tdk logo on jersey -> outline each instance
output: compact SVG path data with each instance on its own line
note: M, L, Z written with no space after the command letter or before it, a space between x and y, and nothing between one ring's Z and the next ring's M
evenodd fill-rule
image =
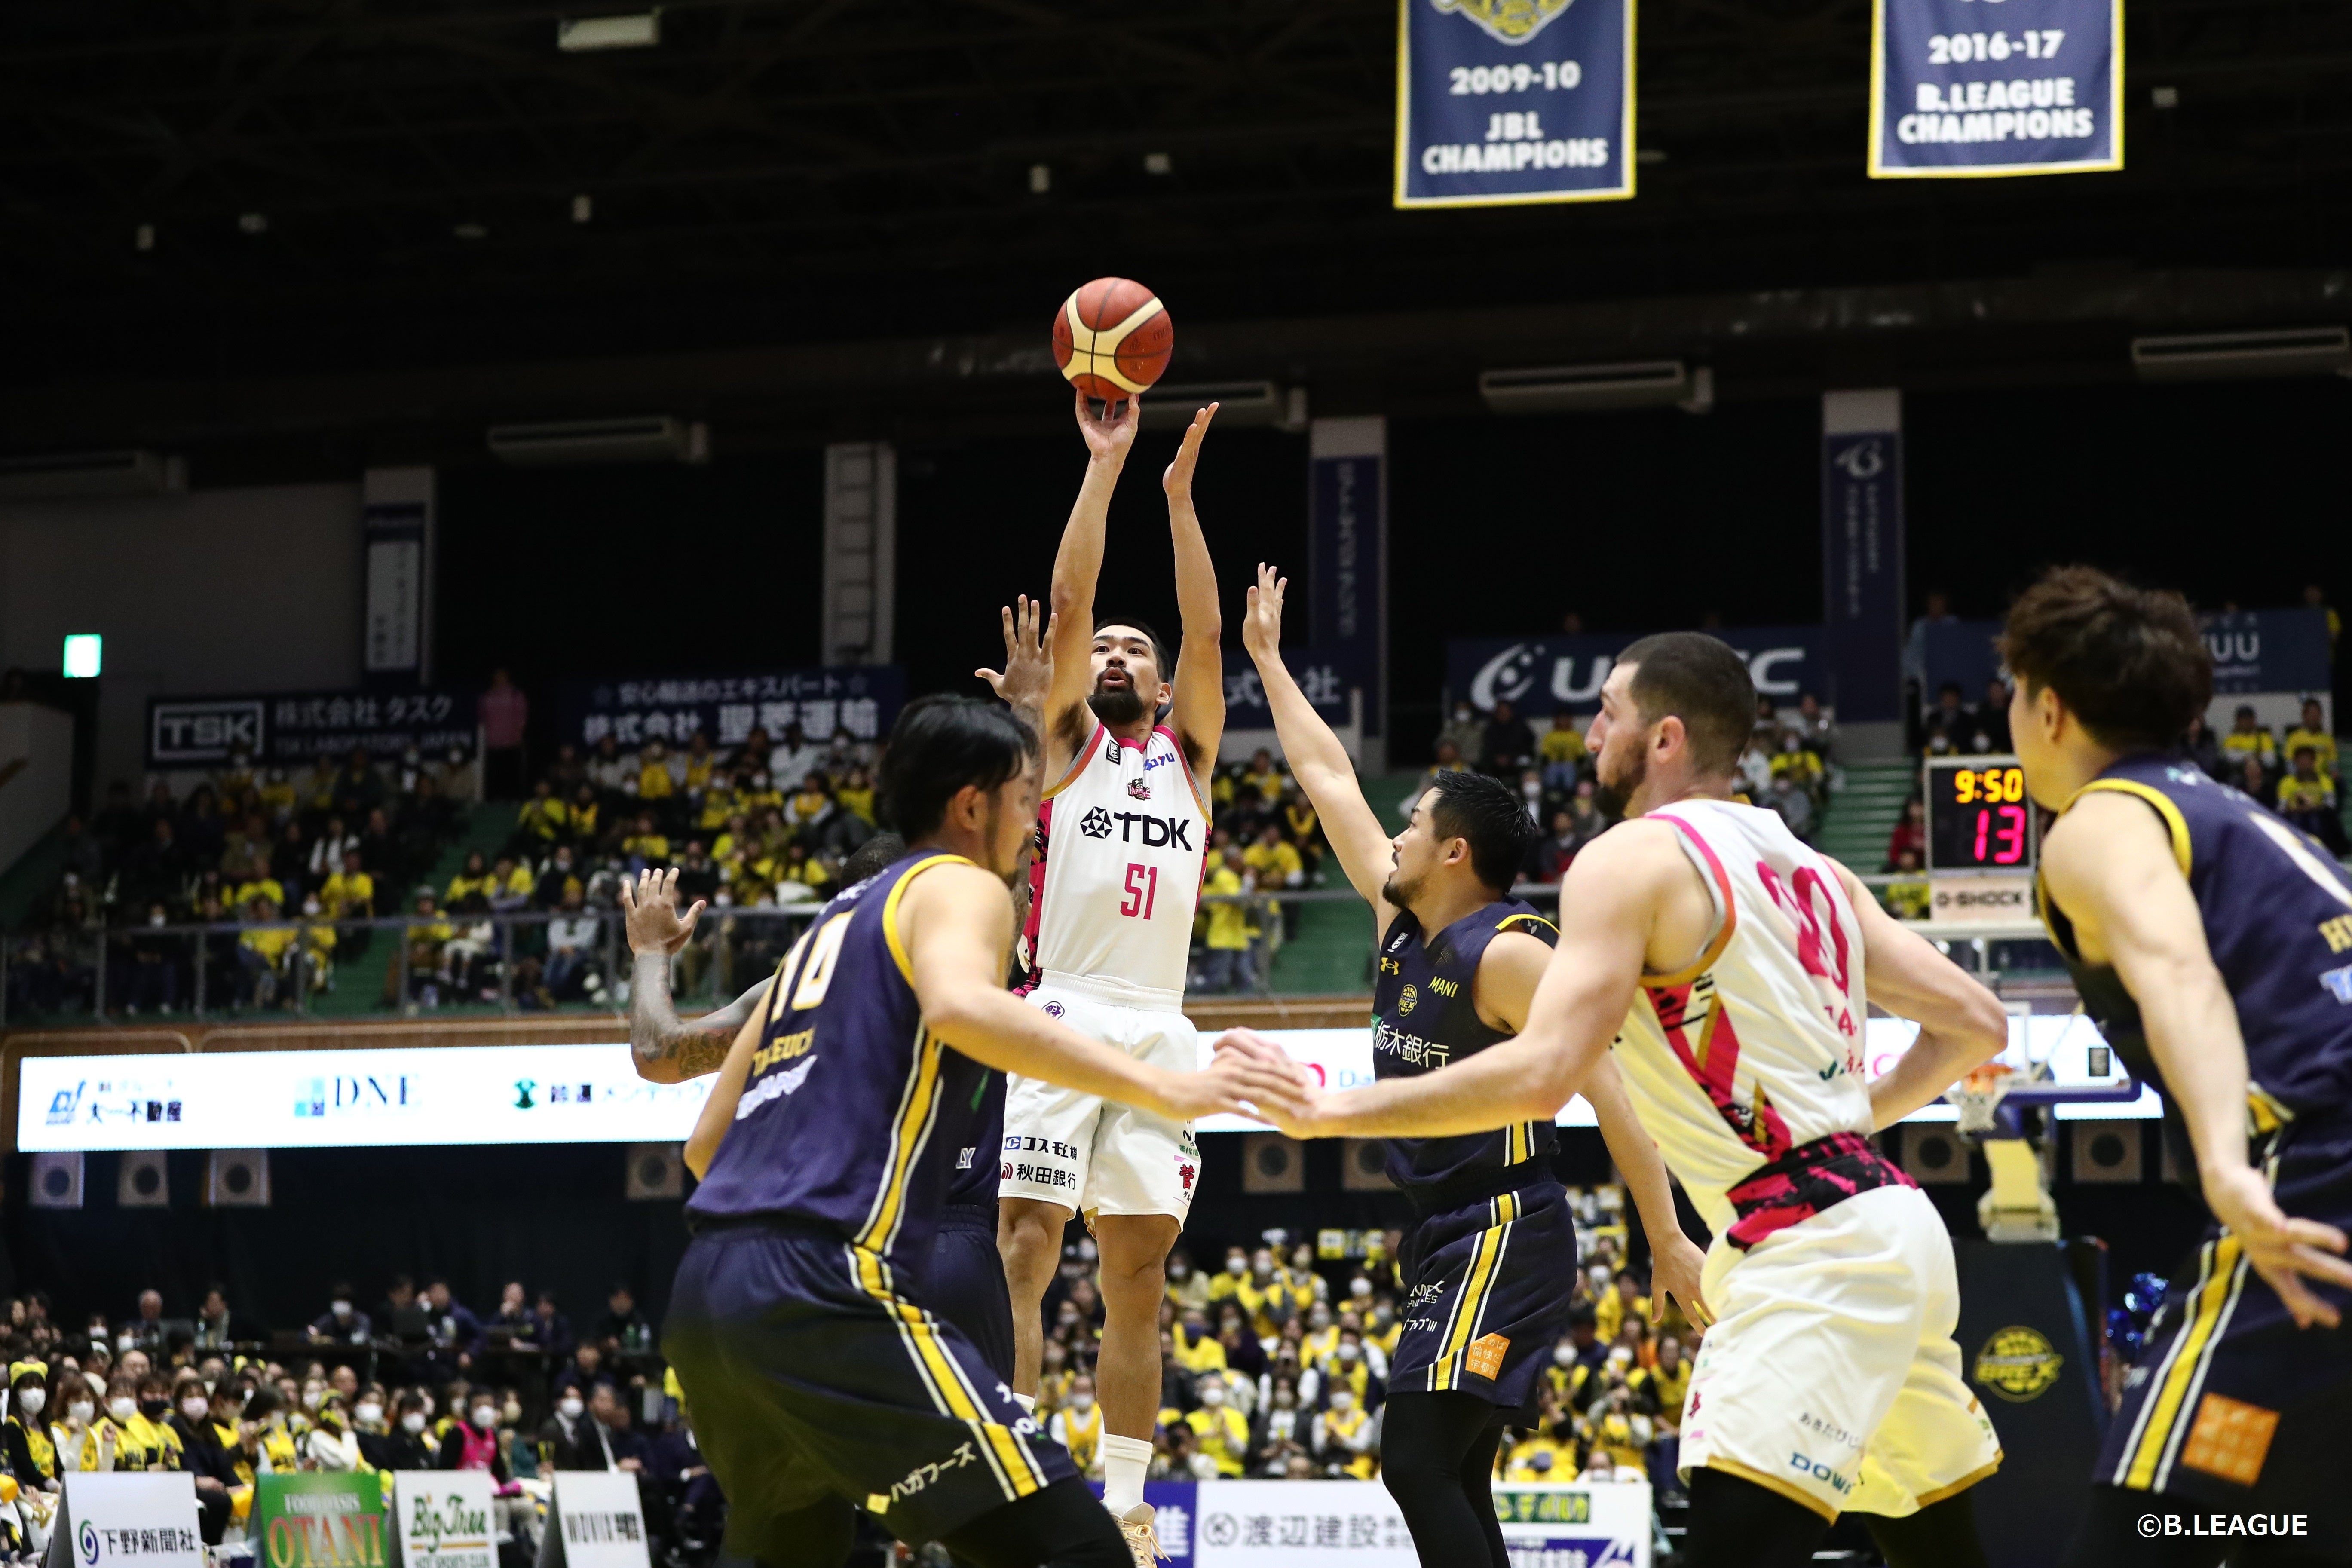
M1122 843L1139 843L1147 847L1174 847L1190 852L1195 847L1188 841L1192 821L1134 812L1109 813L1101 806L1091 807L1079 820L1080 832L1092 839L1110 838L1116 823L1118 837Z

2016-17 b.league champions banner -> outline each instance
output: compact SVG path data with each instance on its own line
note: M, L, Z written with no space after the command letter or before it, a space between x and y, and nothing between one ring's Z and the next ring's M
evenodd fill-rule
M2122 0L1874 0L1871 136L1868 172L1874 178L1973 177L2116 170L2122 168Z
M1497 700L1509 700L1522 719L1559 711L1586 716L1599 710L1601 689L1618 654L1646 632L1553 637L1531 639L1482 638L1451 640L1447 646L1447 689L1451 701L1469 700L1481 714L1490 712ZM1717 629L1711 634L1725 640L1748 662L1758 693L1782 708L1793 707L1807 689L1824 696L1822 627L1797 626Z
M1410 208L1630 198L1633 194L1633 0L1401 0L1395 206Z
M740 744L756 729L765 731L772 742L781 742L788 726L797 723L809 741L823 742L843 729L858 741L874 741L887 733L904 702L904 671L896 665L812 668L704 678L675 677L565 683L558 691L559 734L587 749L611 735L625 752L654 740L682 748L698 730L721 750Z

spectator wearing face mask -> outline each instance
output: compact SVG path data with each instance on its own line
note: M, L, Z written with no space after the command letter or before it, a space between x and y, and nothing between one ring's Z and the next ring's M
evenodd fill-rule
M1181 1311L1189 1306L1207 1307L1212 1300L1212 1282L1210 1277L1196 1269L1190 1252L1180 1245L1170 1254L1165 1269L1166 1288L1169 1298Z
M1311 1445L1315 1459L1331 1474L1369 1480L1372 1473L1377 1429L1370 1412L1363 1408L1349 1387L1339 1386L1329 1390L1324 1409L1313 1418Z
M446 1470L471 1470L489 1473L501 1487L512 1478L499 1439L499 1403L488 1391L476 1391L442 1437L435 1467Z
M1286 1474L1291 1459L1308 1458L1313 1419L1302 1407L1296 1383L1286 1375L1274 1378L1255 1422L1251 1436L1250 1468L1255 1474L1278 1479Z
M63 1404L50 1434L57 1454L60 1472L111 1471L119 1432L100 1413L101 1386L89 1375L68 1373L60 1380L59 1396Z
M332 1288L329 1310L309 1325L309 1335L313 1342L363 1345L371 1338L372 1323L369 1315L357 1308L354 1294L349 1283L338 1281Z
M119 1373L110 1386L106 1419L116 1430L114 1468L118 1471L156 1471L183 1469L181 1438L167 1424L171 1407L166 1386L152 1370L135 1379Z
M439 1468L436 1450L432 1438L423 1397L413 1392L404 1392L398 1397L391 1421L383 1422L382 1405L364 1402L358 1407L361 1447L370 1465L387 1472L421 1470ZM381 1430L371 1431L371 1426L381 1424Z
M177 1438L182 1461L179 1467L192 1473L200 1513L200 1533L207 1545L221 1544L231 1512L231 1490L237 1484L234 1467L212 1419L212 1402L201 1379L194 1372L184 1372L173 1381L170 1411L164 1421L171 1434Z
M59 1471L56 1447L41 1416L47 1401L46 1363L37 1360L21 1360L11 1364L8 1405L5 1424L0 1424L0 1449L4 1449L7 1468L22 1486L56 1491Z
M1213 1373L1199 1377L1194 1393L1199 1405L1182 1417L1195 1436L1195 1452L1210 1459L1219 1477L1238 1478L1244 1474L1250 1447L1249 1423L1229 1402L1230 1390L1222 1374Z
M241 1484L250 1486L258 1474L292 1471L299 1468L299 1458L295 1434L290 1426L291 1414L279 1390L265 1386L257 1388L245 1403L238 1427L239 1442L229 1453Z
M341 1394L330 1391L323 1394L314 1417L314 1426L304 1441L303 1453L310 1467L329 1472L350 1472L358 1470L363 1463L362 1453L352 1424L351 1407Z
M1100 1440L1103 1433L1102 1415L1097 1402L1095 1383L1091 1376L1082 1373L1075 1378L1066 1401L1051 1416L1048 1428L1051 1437L1068 1450L1073 1461L1084 1476L1094 1477L1098 1474Z
M586 1414L586 1399L579 1385L568 1384L562 1389L553 1410L540 1429L541 1470L604 1468L601 1461L589 1463L582 1454L583 1432L590 1425Z

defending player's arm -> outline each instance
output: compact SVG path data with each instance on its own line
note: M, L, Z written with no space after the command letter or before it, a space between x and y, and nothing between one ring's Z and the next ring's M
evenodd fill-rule
M703 1179L727 1130L731 1123L761 1037L763 1009L756 1007L739 1028L682 1153L683 1162L698 1180Z
M1004 990L1003 980L1011 936L1012 903L1003 880L976 866L949 865L929 871L905 887L897 917L925 1024L935 1035L981 1064L1144 1109L1181 1123L1219 1112L1251 1113L1247 1100L1272 1108L1286 1105L1293 1094L1291 1073L1237 1058L1201 1072L1171 1072L1097 1043Z
M1663 1317L1667 1295L1681 1303L1686 1315L1702 1326L1713 1321L1698 1289L1705 1255L1682 1231L1668 1173L1654 1143L1639 1121L1613 1061L1605 1053L1593 1066L1580 1091L1593 1108L1606 1146L1633 1198L1653 1253L1652 1289L1654 1316ZM1522 1029L1554 950L1534 935L1507 931L1493 937L1480 961L1473 994L1481 1020L1513 1035ZM1451 1062L1439 1072L1454 1070Z
M1058 618L1046 615L1044 605L1022 595L1016 605L1001 610L1006 665L1003 671L982 667L974 672L1025 723L1043 738L1045 710L1056 666L1053 644L1058 634Z
M1832 861L1863 935L1865 989L1868 1000L1887 1013L1917 1022L1920 1033L1895 1068L1870 1086L1874 1128L1883 1130L1939 1098L1948 1088L1969 1072L1997 1056L2008 1044L2007 1016L1996 996L1914 931L1903 928L1843 866Z
M1202 444L1218 405L1213 403L1197 412L1162 479L1169 507L1181 637L1173 681L1172 719L1187 761L1205 795L1207 773L1215 761L1225 716L1221 645L1222 616L1214 568L1193 503L1192 482Z
M689 940L705 904L699 900L681 916L677 909L676 869L642 871L636 879L623 879L620 893L625 931L634 957L630 1008L630 1037L635 1068L641 1078L658 1083L677 1083L717 1070L726 1059L731 1042L764 1000L773 976L764 978L723 1008L688 1023L676 1013L670 993L669 961Z
M1088 465L1057 549L1050 586L1051 608L1059 626L1054 640L1054 679L1045 705L1048 722L1046 767L1049 776L1059 776L1092 732L1087 710L1095 594L1105 547L1108 507L1132 442L1140 405L1133 397L1107 409L1103 418L1091 415L1083 393L1074 393L1076 420L1089 454Z
M1549 1120L1584 1084L1616 1037L1633 1001L1664 903L1688 880L1687 893L1704 908L1706 900L1668 826L1633 820L1598 837L1572 861L1561 889L1559 936L1519 1034L1436 1072L1321 1095L1294 1068L1289 1090L1297 1108L1260 1101L1268 1121L1295 1136L1451 1136L1485 1131L1516 1120ZM1270 1067L1286 1060L1279 1047L1244 1030L1234 1030L1218 1041L1219 1053L1248 1053ZM1679 930L1673 934L1681 951L1656 968L1664 973L1697 951L1705 937L1683 942Z
M2139 802L2117 792L2088 794L2068 809L2044 840L2042 861L2046 893L2073 921L2085 951L2103 950L2137 1004L2148 1045L2194 1144L2204 1198L2217 1220L2238 1237L2253 1268L2271 1284L2301 1326L2337 1326L2341 1313L2304 1284L2305 1277L2352 1288L2352 1265L2340 1257L2348 1238L2334 1226L2284 1215L2263 1174L2249 1163L2246 1125L2249 1073L2235 1007L2206 942L2201 916L2162 820Z
M1256 584L1248 590L1243 633L1244 646L1255 663L1291 772L1316 810L1324 833L1351 885L1374 909L1376 932L1385 932L1396 912L1381 895L1396 861L1391 839L1365 799L1352 763L1336 732L1318 716L1280 657L1281 619L1286 580L1261 563Z

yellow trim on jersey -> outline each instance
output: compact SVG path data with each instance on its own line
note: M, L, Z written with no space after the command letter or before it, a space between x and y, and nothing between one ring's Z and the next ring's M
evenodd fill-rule
M1511 1223L1519 1217L1522 1206L1517 1194L1512 1192L1489 1202L1490 1226L1482 1234L1465 1277L1465 1285L1449 1319L1441 1351L1433 1368L1432 1386L1440 1392L1458 1386L1465 1350L1475 1335Z
M898 931L897 916L900 900L906 889L914 879L929 869L946 863L974 864L966 857L942 852L916 862L903 872L887 896L882 915L882 927L887 944L904 978L911 985L914 978L911 959Z
M1956 1494L1997 1472L2006 1454L1998 1449L1992 1461L1943 1487L1916 1495L1915 1500L1919 1508L1924 1509Z
M2192 862L2192 847L2188 826L2179 806L2162 792L2140 781L2115 778L2100 778L2091 781L2071 795L2059 811L2062 816L2086 794L2096 792L2124 793L2142 799L2156 809L2169 829L2174 855L2183 877L2189 875Z
M1096 743L1106 733L1107 728L1099 720L1086 743L1075 755L1073 763L1064 776L1051 787L1043 792L1041 799L1049 801L1074 783L1094 755Z
M1556 942L1559 934L1557 924L1535 913L1517 913L1505 917L1496 922L1496 931L1502 931L1520 924L1541 926L1549 931Z
M2201 1384L2205 1366L2219 1341L2218 1330L2227 1304L2237 1297L2247 1266L2238 1237L2225 1232L2210 1250L2209 1267L2200 1278L2192 1310L2136 1440L2119 1484L2129 1489L2152 1490L2164 1455L2193 1384Z
M967 1379L961 1366L940 1341L938 1321L925 1310L896 1294L887 1262L876 1251L852 1244L851 1253L859 1284L892 1319L941 1412L968 1424L983 1442L983 1451L1007 1496L1016 1500L1041 1489L1045 1483L1041 1470L1010 1427L990 1420L979 1394Z
M943 1052L941 1043L926 1029L919 1029L916 1061L903 1089L901 1101L894 1119L885 1183L877 1194L866 1221L852 1239L857 1247L886 1250L903 1215L905 1189L937 1108L939 1074Z
M1716 1469L1742 1479L1802 1505L1833 1523L1839 1516L1839 1510L1811 1493L1776 1475L1767 1473L1722 1457L1710 1457L1702 1468Z
M2268 1135L2294 1119L2294 1112L2258 1083L2250 1083L2248 1093L2249 1123L2251 1133L2255 1136Z

